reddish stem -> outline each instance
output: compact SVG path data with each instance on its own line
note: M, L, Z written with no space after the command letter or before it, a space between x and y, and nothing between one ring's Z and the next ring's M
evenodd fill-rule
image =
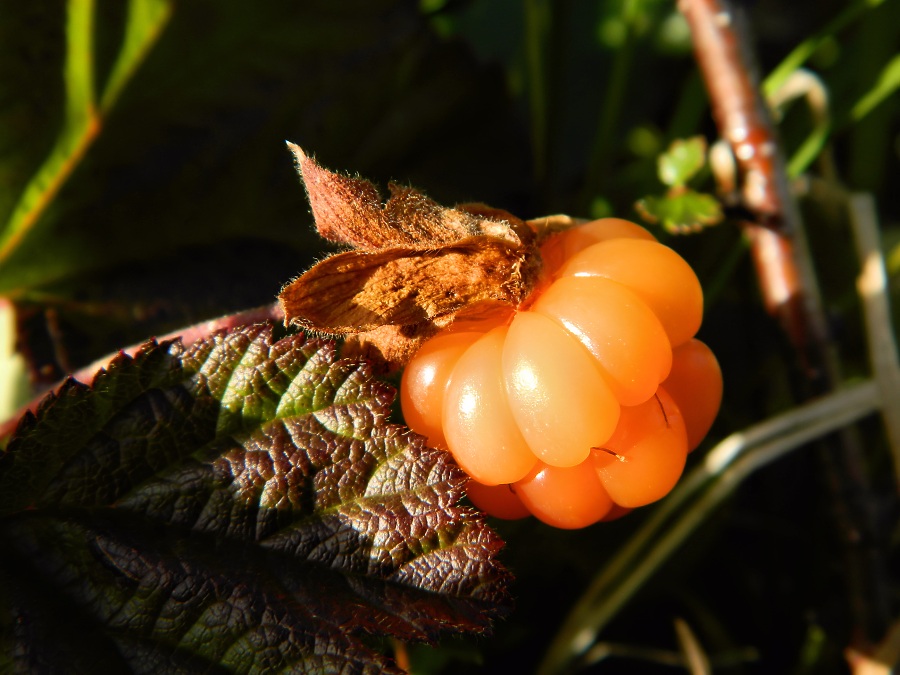
M264 321L284 321L284 316L279 303L274 304L229 315L193 325L157 338L158 342L179 338L186 347L206 337L217 331ZM109 364L111 360L120 354L134 355L144 344L137 344L105 357L69 375L67 379L73 379L83 383L89 384L98 372ZM15 430L20 419L28 412L33 412L48 393L57 391L62 384L62 381L27 404L8 420L0 422L0 440L8 438Z
M819 323L807 308L809 288L804 288L792 237L800 230L795 223L782 159L771 123L738 32L735 28L736 16L726 3L719 0L680 0L679 7L690 25L696 58L709 91L713 115L722 136L730 145L740 173L742 203L754 216L754 220L741 223L749 239L760 288L767 311L779 320L805 365L811 367L807 354L811 332L809 323Z
M765 307L780 322L792 344L802 370L804 399L829 390L840 378L797 210L789 193L786 170L769 116L755 79L742 34L736 27L736 16L726 0L679 0L679 7L691 29L696 60L702 72L719 132L732 149L739 173L742 205L752 214L752 220L740 224L747 234ZM888 585L871 510L861 453L850 432L830 438L823 446L822 456L833 496L836 523L844 541L850 608L853 622L862 642L884 631L883 596Z

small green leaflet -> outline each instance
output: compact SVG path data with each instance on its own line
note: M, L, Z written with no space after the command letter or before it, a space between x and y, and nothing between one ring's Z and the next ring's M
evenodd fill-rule
M261 324L220 333L184 349L179 342L145 345L133 358L121 354L87 386L70 381L22 421L0 462L0 672L289 672L396 673L396 665L372 646L366 635L433 642L444 632L484 632L509 609L509 574L494 558L503 543L475 511L458 505L466 477L446 453L424 447L421 437L386 421L394 391L373 378L366 364L337 357L333 343L295 335L274 341L271 325Z
M702 169L706 162L706 140L701 136L695 136L687 139L677 139L671 143L668 149L658 157L657 165L659 178L663 184L672 187L679 187L684 185Z
M643 219L652 223L661 223L664 228L671 233L684 234L701 230L704 226L718 224L724 217L720 202L711 195L684 188L680 190L671 189L665 196L648 196L636 202L635 207Z
M635 202L635 209L644 220L651 223L660 223L669 233L680 234L700 231L706 226L718 224L724 217L720 202L712 195L687 188L688 181L699 173L706 164L706 141L701 135L685 139L675 139L665 152L659 155L657 162L659 180L668 187L664 195L649 195Z

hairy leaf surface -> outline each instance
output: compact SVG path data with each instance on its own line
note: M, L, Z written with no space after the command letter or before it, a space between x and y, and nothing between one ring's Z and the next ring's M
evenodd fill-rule
M473 511L457 506L465 477L446 453L424 447L421 438L385 419L394 392L372 377L366 364L336 357L333 343L293 336L274 341L271 326L262 324L217 334L186 349L178 343L148 344L133 358L121 354L87 386L71 381L22 422L0 462L0 523L5 549L0 558L0 670L87 672L101 664L107 671L160 672L394 672L397 667L362 638L365 633L432 642L444 631L484 631L506 610L508 573L493 559L502 542Z

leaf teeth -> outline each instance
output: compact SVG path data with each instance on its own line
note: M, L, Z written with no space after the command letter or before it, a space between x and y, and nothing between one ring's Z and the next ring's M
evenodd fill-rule
M509 573L493 558L502 543L471 510L457 506L465 477L447 453L423 447L421 438L385 420L393 391L373 379L368 365L337 358L333 344L296 335L274 342L270 326L253 326L226 331L189 348L149 344L134 357L117 359L92 387L71 383L41 408L30 427L24 424L0 462L0 494L9 498L0 529L13 557L28 560L29 584L53 588L54 611L75 605L91 631L102 625L109 658L170 665L173 649L181 660L262 670L264 658L313 670L328 653L328 670L388 672L387 664L354 636L360 631L412 640L434 640L445 630L484 632L508 607Z

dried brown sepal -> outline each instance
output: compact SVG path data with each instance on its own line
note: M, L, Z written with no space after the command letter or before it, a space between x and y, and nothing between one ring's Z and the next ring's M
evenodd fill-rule
M473 304L453 314L424 323L413 325L385 325L367 332L349 335L344 340L342 355L346 357L363 359L369 362L375 373L384 373L389 372L408 362L422 344L441 330L448 327L455 330L486 331L495 326L511 320L516 310L508 303L493 301L487 301Z
M331 334L363 333L387 325L416 325L449 316L475 303L497 301L515 306L523 299L536 271L534 262L518 247L487 237L473 237L454 245L431 249L394 248L376 252L350 251L332 256L322 261L283 289L280 298L286 316L305 328Z
M452 323L457 314L467 314L476 306L483 307L487 302L515 309L528 296L540 277L541 260L537 246L537 228L509 213L477 202L445 207L412 188L390 184L390 198L384 203L372 182L326 170L300 148L288 142L306 189L318 232L327 239L350 246L354 249L327 258L284 287L279 298L287 321L319 333L347 336L344 352L366 357L388 371L403 365L423 341L441 327Z
M502 239L514 245L522 245L522 233L528 231L521 221L505 211L485 207L481 210L444 207L414 189L393 183L389 184L391 195L384 205L377 189L371 182L326 170L294 143L287 143L294 156L296 167L305 185L318 232L326 239L348 245L360 250L371 251L400 246L431 247L455 243L472 236L483 235Z
M400 326L396 325L385 325L367 332L349 335L345 338L341 352L342 356L353 359L363 359L370 363L375 374L394 371L401 364L407 363L423 343L432 337L441 329L434 321L419 324Z
M549 237L577 226L589 222L587 219L577 218L564 214L555 214L525 221L525 223L530 229L535 232L536 240L540 245Z

